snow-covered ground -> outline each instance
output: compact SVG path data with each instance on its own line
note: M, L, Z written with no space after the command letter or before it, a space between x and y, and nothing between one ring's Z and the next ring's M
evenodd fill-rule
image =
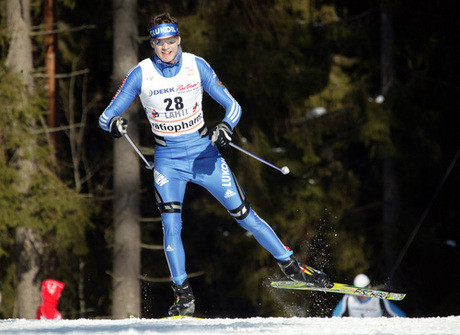
M4 335L11 334L107 334L172 334L176 335L239 334L260 334L269 335L273 334L290 335L308 334L333 335L355 335L359 334L372 335L403 334L424 335L428 334L439 335L460 335L460 316L438 318L301 318L269 318L207 319L144 319L106 320L90 320L86 319L70 320L28 320L16 319L0 320L0 334Z

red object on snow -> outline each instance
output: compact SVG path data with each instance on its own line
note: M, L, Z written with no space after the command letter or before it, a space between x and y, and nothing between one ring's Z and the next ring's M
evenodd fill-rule
M47 279L42 282L41 289L41 304L37 310L37 319L62 319L62 315L56 308L59 302L58 301L61 295L61 293L64 287L64 283L53 279Z

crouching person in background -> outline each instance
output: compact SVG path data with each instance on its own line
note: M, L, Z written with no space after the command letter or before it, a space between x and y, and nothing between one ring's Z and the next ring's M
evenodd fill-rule
M64 283L53 279L47 279L42 282L41 289L41 303L37 310L37 319L62 319L62 315L56 308L58 304L61 293L64 287Z

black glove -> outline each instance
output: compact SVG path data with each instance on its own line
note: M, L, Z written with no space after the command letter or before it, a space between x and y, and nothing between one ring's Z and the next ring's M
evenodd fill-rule
M209 139L211 140L212 144L213 145L217 144L217 146L224 148L226 148L229 144L231 142L233 133L230 127L227 123L223 122L212 128L209 135Z
M119 138L126 134L127 133L128 121L120 116L111 119L109 129L110 127L110 132L113 138Z

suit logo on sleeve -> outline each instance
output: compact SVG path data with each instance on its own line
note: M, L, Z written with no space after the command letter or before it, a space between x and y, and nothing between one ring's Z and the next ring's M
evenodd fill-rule
M216 83L220 86L224 87L225 89L225 85L217 78L216 79Z

